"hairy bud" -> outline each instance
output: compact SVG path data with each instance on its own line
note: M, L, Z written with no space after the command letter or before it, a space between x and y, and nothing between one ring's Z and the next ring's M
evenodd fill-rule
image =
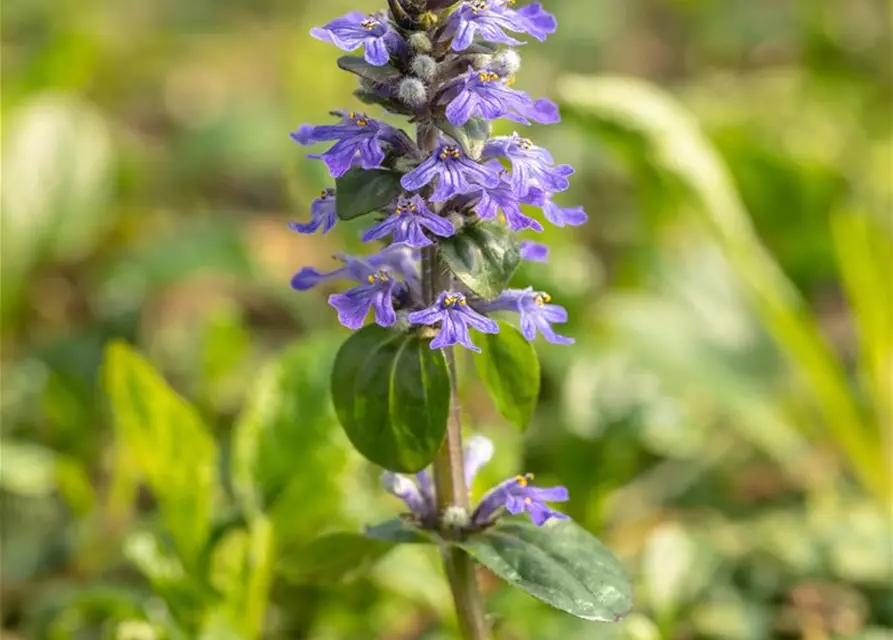
M416 32L409 35L407 40L413 50L422 53L429 53L432 51L433 47L431 40L425 32Z
M478 70L488 66L494 57L487 54L473 54L475 55L468 56L468 60L472 67Z
M504 49L493 56L492 61L490 65L490 69L501 77L508 77L512 76L519 70L521 61L520 56L516 51L509 49Z
M397 91L398 98L404 103L411 107L416 108L423 106L427 100L427 91L425 86L418 78L406 77L401 80L398 86Z
M457 506L448 506L443 512L442 517L442 521L445 526L450 529L461 529L469 526L471 520L470 515L465 508Z
M433 78L437 70L437 63L433 58L427 55L418 55L412 60L411 69L414 74L422 80L429 81Z

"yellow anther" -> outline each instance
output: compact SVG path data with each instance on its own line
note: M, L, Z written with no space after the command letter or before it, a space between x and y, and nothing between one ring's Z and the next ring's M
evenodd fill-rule
M551 297L549 294L543 294L543 298L546 303L550 302L552 298Z
M328 195L328 194L327 190L322 190L319 197L322 199L325 199Z
M372 284L373 283L375 282L376 278L374 275L369 275L367 278L368 283Z
M348 118L352 120L356 119L357 115L357 113L353 111L350 111L348 115Z
M465 299L464 298L460 298L459 301L460 306L465 306L467 303Z
M409 210L413 212L417 211L418 209L418 207L414 204L410 204L409 206Z
M522 150L527 151L529 150L534 146L531 140L523 138L518 141L519 146Z
M508 88L514 85L517 79L513 76L505 80L505 84Z
M362 27L367 30L372 30L378 25L378 21L370 17L362 21L361 24Z
M524 475L516 475L516 480L519 486L524 487L528 486L528 478Z
M524 499L524 503L527 505L533 504L532 503L533 501L531 497L527 497Z
M360 118L355 121L356 126L364 127L368 125L368 120L364 118Z

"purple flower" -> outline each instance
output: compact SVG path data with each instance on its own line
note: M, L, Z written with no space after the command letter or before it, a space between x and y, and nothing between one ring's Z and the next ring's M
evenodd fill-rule
M364 58L370 64L376 66L383 66L389 62L389 48L394 49L401 46L402 42L399 36L388 24L386 18L380 15L365 15L359 12L351 12L340 18L334 20L321 28L316 27L310 30L312 36L320 40L332 43L343 51L352 52L365 44Z
M407 283L414 287L418 282L418 273L416 265L418 257L411 249L403 245L392 245L378 253L364 258L344 255L336 256L343 261L344 265L328 272L322 272L313 267L304 267L291 279L291 287L300 291L310 290L322 282L337 279L349 279L359 282L367 281L369 275L374 274L377 269L384 267L388 269L393 273L401 275Z
M403 197L399 198L390 216L365 232L361 238L364 242L385 237L391 234L393 243L402 243L415 248L431 245L432 241L425 235L423 228L438 236L445 237L453 236L454 228L451 223L430 211L421 197L415 195L409 198Z
M331 189L327 189L322 191L319 197L312 202L310 210L311 218L309 222L305 223L288 223L289 228L300 233L308 234L313 233L321 227L323 235L327 234L334 226L337 219L335 205L335 192Z
M499 330L496 322L478 313L469 307L463 294L450 292L442 292L434 305L423 310L410 313L409 318L410 323L415 324L432 325L440 321L441 329L430 345L430 349L438 349L459 344L473 351L480 353L480 349L471 342L469 328L472 327L481 332L495 334Z
M477 308L484 312L503 310L519 313L522 334L529 340L534 340L538 331L546 340L554 344L568 345L574 343L573 339L555 333L551 325L555 323L565 323L568 319L567 311L559 305L550 304L552 298L545 292L534 291L532 287L524 289L510 289L506 290L493 300L476 304Z
M507 182L502 182L498 187L482 191L476 210L478 216L484 219L490 219L498 217L506 222L512 230L517 231L528 229L536 231L542 231L543 227L538 221L528 216L521 211L520 204L542 205L545 198L544 192L537 188L531 188L524 197L520 197L512 190Z
M534 262L546 262L548 259L549 249L546 245L532 241L520 241L520 249L521 259Z
M552 15L542 10L539 4L530 5L517 12L506 5L513 4L514 0L472 0L462 3L450 16L448 22L448 33L453 34L452 50L462 51L468 48L476 37L482 41L510 45L518 45L524 43L509 36L504 32L528 33L538 40L543 41L547 34L554 33L557 23Z
M441 144L431 156L401 178L401 185L408 191L416 191L438 178L436 189L429 199L432 203L445 201L455 195L470 193L482 187L489 188L495 187L500 181L498 172L491 167L482 165L469 158L456 146Z
M446 116L451 123L456 126L464 125L471 117L479 117L489 121L504 117L519 123L530 124L531 120L543 124L553 124L560 120L557 105L545 98L534 101L526 93L509 87L507 82L494 72L486 70L476 71L470 67L468 71L447 94L451 98L446 108Z
M361 328L370 309L373 310L376 324L383 326L392 326L396 321L396 314L393 304L395 290L400 284L387 269L383 268L376 271L371 270L366 277L366 281L340 294L333 294L329 296L329 304L337 310L339 322L346 327L355 330Z
M563 502L569 499L568 490L562 486L545 488L532 486L530 482L533 478L532 474L516 476L496 486L483 497L472 516L472 522L477 525L485 525L491 523L503 509L514 515L527 511L535 525L541 526L551 518L568 520L568 516L549 507L546 502Z
M570 208L563 208L551 201L551 194L548 194L542 206L543 213L547 220L556 226L563 227L566 225L573 226L577 226L581 225L587 221L588 217L582 206Z
M307 157L324 160L332 177L340 177L356 164L365 169L375 168L380 166L385 157L382 147L383 143L396 143L398 132L388 125L369 118L364 113L352 112L338 112L342 117L341 123L334 125L321 125L317 126L303 125L295 132L291 133L292 139L304 146L324 141L337 141L332 147L322 154L312 154Z
M566 190L569 186L568 177L575 172L569 165L554 166L554 161L550 153L545 149L535 145L529 140L521 137L516 133L510 136L493 137L486 145L483 151L483 158L505 157L510 161L512 168L510 184L515 193L521 196L525 196L534 185L547 192L558 192Z

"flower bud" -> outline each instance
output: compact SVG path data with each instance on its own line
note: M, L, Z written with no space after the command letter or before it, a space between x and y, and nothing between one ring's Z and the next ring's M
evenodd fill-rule
M501 77L509 77L514 75L519 70L521 62L520 55L515 51L511 49L504 49L493 56L490 69Z
M469 526L471 522L471 516L465 508L457 506L448 506L444 511L442 517L442 521L445 526L450 529L461 529Z
M431 40L425 32L415 32L408 36L408 42L412 49L421 53L429 53L432 51L433 47Z
M469 62L473 68L477 70L482 69L486 67L490 64L493 59L493 56L486 54L474 54L467 57Z
M416 76L425 81L430 81L434 76L437 70L437 63L433 58L427 55L418 55L412 60L411 69Z
M399 99L407 105L414 108L418 108L424 105L427 100L427 91L424 84L418 78L406 77L401 80L398 86L397 93Z

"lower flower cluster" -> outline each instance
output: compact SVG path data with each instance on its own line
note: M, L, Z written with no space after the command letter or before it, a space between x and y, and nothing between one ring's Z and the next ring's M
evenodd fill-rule
M490 489L482 498L465 522L457 522L457 528L470 531L481 530L494 524L500 516L506 513L513 515L527 513L536 526L541 526L551 519L569 519L566 515L549 507L546 502L563 502L569 499L568 491L564 486L548 487L537 487L532 484L533 474L525 474L510 478ZM412 477L387 471L382 474L382 483L385 489L405 502L409 509L409 517L422 527L436 528L439 521L436 498L431 479L430 470L426 469ZM494 452L492 442L483 436L477 435L469 439L463 449L463 457L466 486L470 487L480 468L490 460Z

